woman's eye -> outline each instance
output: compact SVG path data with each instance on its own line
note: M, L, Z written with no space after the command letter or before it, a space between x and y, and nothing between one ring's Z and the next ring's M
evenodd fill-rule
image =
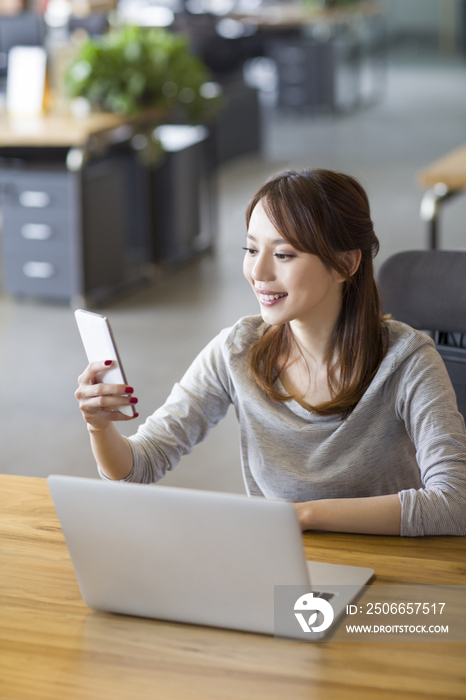
M294 258L295 256L291 254L277 253L275 253L275 257L280 260L284 260Z
M243 250L252 255L257 252L256 250L248 247L243 247Z

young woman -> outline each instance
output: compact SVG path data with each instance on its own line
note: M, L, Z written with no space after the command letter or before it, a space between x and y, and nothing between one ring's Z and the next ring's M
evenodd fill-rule
M76 395L89 430L94 454L103 478L149 483L160 479L216 425L233 402L240 426L242 467L248 494L294 502L302 529L320 529L351 532L413 536L437 534L466 535L466 432L446 370L429 337L403 324L382 318L371 260L378 249L366 193L355 179L326 169L282 172L263 184L248 205L244 272L260 304L261 316L244 318L218 335L197 357L164 405L143 423L136 435L126 440L115 428L113 421L130 420L114 407L136 401L129 387L95 383L104 363L90 364L80 378Z

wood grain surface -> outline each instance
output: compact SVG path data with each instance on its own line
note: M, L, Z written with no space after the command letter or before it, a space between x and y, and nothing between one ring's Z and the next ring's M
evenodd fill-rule
M83 603L45 479L0 475L0 700L162 699L169 700L268 699L345 699L349 700L384 699L411 700L466 697L466 644L442 642L394 643L323 642L313 643L278 640L265 636L93 612ZM376 570L374 585L388 583L466 584L466 538L439 537L409 539L326 533L308 533L303 538L308 559L370 566Z
M0 147L58 147L85 146L91 136L97 136L102 133L111 131L127 124L129 120L110 113L91 113L88 117L81 119L76 119L67 114L49 113L37 118L13 118L4 113L0 117Z

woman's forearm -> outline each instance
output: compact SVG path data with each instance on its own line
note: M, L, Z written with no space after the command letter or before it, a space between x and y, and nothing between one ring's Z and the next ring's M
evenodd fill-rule
M321 530L367 534L400 535L401 505L397 494L362 498L336 499L327 499L294 504L297 510L299 520L302 530Z
M93 454L102 472L111 479L117 480L125 478L131 472L133 464L132 450L127 439L121 435L111 422L105 430L95 430L92 426L88 426Z

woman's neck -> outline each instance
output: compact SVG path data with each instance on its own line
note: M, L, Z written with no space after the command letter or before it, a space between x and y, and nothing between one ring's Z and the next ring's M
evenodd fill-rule
M310 368L324 365L327 361L327 355L329 344L333 329L329 332L321 328L317 329L317 332L313 332L313 330L295 323L291 321L290 326L293 340L294 349L292 346L290 359L296 360L298 356L303 359Z
M304 360L310 369L321 367L328 364L328 350L340 312L341 307L341 303L331 308L326 310L325 314L321 314L320 318L306 319L295 319L290 322L290 327L296 349L291 351L291 358L296 359L298 354Z
M290 322L293 340L287 360L280 374L280 380L287 394L307 410L311 410L315 406L331 401L332 395L329 383L328 366L328 350L331 334L334 328L328 329L319 328L318 332L314 332L307 326Z

